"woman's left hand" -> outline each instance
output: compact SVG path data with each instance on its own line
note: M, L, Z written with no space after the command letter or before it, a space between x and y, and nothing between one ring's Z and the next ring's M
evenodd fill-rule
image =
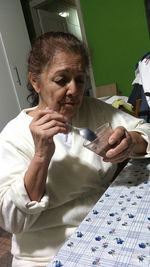
M115 129L110 137L108 142L112 147L107 151L105 156L103 159L105 162L118 163L123 161L128 158L133 151L134 143L131 135L124 127L120 126Z

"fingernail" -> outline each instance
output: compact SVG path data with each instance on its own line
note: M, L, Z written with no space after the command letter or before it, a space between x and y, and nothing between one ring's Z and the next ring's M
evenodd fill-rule
M109 139L109 144L111 145L115 144L115 140L112 138Z

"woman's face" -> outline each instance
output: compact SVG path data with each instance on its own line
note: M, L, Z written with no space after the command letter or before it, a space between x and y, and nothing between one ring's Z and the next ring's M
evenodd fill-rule
M84 92L85 76L85 67L83 66L81 56L71 53L59 52L54 56L53 61L49 67L46 67L40 76L40 80L32 84L35 89L39 95L39 108L43 108L48 107L53 110L59 112L68 118L71 118L75 114L77 110L80 106L82 102Z

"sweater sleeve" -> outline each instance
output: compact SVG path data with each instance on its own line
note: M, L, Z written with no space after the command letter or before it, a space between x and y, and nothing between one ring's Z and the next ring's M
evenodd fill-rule
M117 127L118 126L122 126L126 128L127 130L131 132L134 131L140 133L142 137L147 143L147 147L146 152L147 154L142 156L143 158L148 156L149 158L150 156L150 124L145 122L143 119L136 118L129 114L120 110L114 110L112 124ZM140 155L136 154L135 156L138 158L139 156L141 159L141 153ZM116 119L116 123L115 121ZM116 112L117 111L119 112ZM116 124L117 122L117 125Z
M48 195L46 193L43 197L40 202L31 201L28 195L24 185L24 176L30 162L30 157L25 153L26 151L20 148L18 144L19 144L21 140L18 140L17 145L13 141L6 137L8 132L4 131L6 132L0 136L0 162L1 166L0 177L0 225L6 230L12 233L20 232L30 228L30 227L38 218L42 211L43 211L47 208L49 201Z
M129 131L135 131L140 133L147 143L147 151L146 149L147 154L142 157L150 157L150 123L146 123L143 119L136 118L129 114L113 107L112 106L112 105L106 103L98 99L94 98L86 98L85 104L84 104L83 108L85 112L82 111L83 116L85 117L85 114L90 114L86 120L90 120L89 123L90 127L94 130L103 124L107 122L110 122L113 129L114 129L119 126L123 126L124 127ZM139 155L140 159L142 155ZM138 157L139 156L137 154L136 157Z
M150 157L150 123L147 123L142 119L137 118L127 113L113 107L109 104L103 103L101 103L100 107L104 109L101 112L101 117L103 112L103 116L107 118L105 119L110 122L112 124L112 128L114 129L119 126L123 126L124 127L129 131L135 131L141 133L141 134L143 138L147 143L147 151L146 149L147 154L142 158L146 157ZM134 155L137 157L139 156L138 155ZM140 159L141 157L141 155L139 155Z

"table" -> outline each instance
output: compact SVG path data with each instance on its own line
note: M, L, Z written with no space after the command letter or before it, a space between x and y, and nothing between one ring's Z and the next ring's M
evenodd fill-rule
M65 243L54 258L46 267L92 267L96 266L105 267L150 267L150 159L137 159L135 160L131 160L111 185L105 192L74 233Z

